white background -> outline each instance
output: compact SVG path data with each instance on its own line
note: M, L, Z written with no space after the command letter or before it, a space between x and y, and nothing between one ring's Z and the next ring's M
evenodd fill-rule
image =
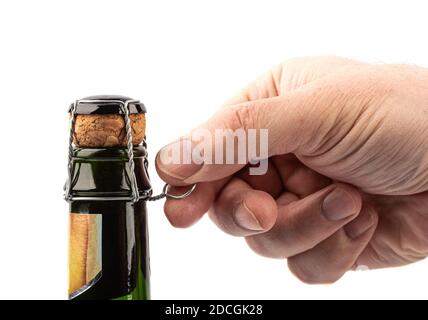
M0 95L1 99L0 134L1 151L0 166L0 299L66 299L67 277L67 205L62 199L62 188L66 175L67 107L74 99L95 94L121 94L141 99L149 109L147 132L154 189L159 191L163 185L154 172L153 159L158 148L187 131L206 118L228 98L249 81L269 67L287 58L298 56L331 54L378 62L399 62L428 65L426 1L172 1L78 1L11 0L0 2ZM302 284L290 274L284 261L261 258L252 253L243 240L224 235L205 218L189 230L172 229L164 216L161 202L149 203L153 298L244 298L428 298L428 261L397 269L350 273L335 285L313 286Z

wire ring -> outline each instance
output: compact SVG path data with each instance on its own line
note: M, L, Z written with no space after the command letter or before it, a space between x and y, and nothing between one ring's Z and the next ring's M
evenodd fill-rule
M184 193L180 195L175 195L168 193L168 188L171 186L167 183L166 183L163 188L162 192L167 198L178 199L182 199L187 197L195 190L196 186L196 184L193 184L193 185L189 190Z

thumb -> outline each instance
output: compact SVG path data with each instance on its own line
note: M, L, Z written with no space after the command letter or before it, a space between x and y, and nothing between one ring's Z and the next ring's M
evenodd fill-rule
M245 102L225 108L216 113L213 117L185 136L161 149L156 158L156 167L161 178L169 183L176 185L191 184L204 181L214 181L231 175L239 170L249 163L275 155L289 153L301 153L320 142L317 133L321 125L325 125L325 114L333 119L334 115L326 110L330 104L327 97L321 99L322 93L312 85L304 88L288 93L283 96Z

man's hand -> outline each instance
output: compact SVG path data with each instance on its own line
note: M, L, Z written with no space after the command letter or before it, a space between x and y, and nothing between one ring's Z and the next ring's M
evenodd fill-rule
M290 60L274 68L246 88L215 115L201 126L213 133L215 129L269 129L269 166L267 174L259 176L249 175L247 166L239 164L165 164L157 157L157 169L160 176L178 192L186 189L186 185L199 184L191 196L182 200L167 199L164 212L175 227L189 227L207 211L219 228L232 235L245 237L251 248L263 256L288 259L289 268L297 277L308 283L327 283L336 281L347 271L359 266L374 268L398 266L421 260L428 255L428 69L399 65L373 65L340 58L322 57Z

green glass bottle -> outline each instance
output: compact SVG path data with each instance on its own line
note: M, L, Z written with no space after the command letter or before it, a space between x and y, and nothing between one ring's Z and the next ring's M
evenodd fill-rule
M132 166L130 166L130 149L121 147L107 148L83 148L70 146L69 182L66 191L66 198L70 204L69 271L69 298L79 300L108 299L131 300L144 300L150 298L149 281L149 261L146 198L152 193L147 168L147 153L145 144L132 147ZM130 100L107 97L106 102L98 102L104 100L96 96L95 103L86 103L100 112L107 110L103 106L113 107L111 101ZM108 111L121 113L125 104L117 102L118 109ZM85 112L86 108L74 108L75 113ZM135 191L139 195L135 199Z

